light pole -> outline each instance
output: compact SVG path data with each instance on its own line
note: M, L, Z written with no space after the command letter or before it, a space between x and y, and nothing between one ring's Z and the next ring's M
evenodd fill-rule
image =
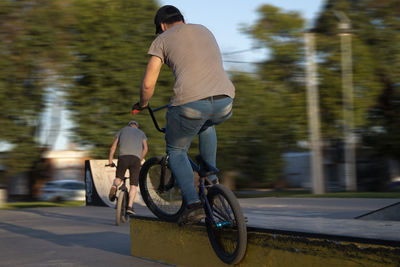
M306 57L306 62L307 98L309 130L309 141L311 148L311 165L312 187L314 194L321 194L325 193L322 158L320 134L319 102L319 97L318 92L315 57L315 37L313 32L306 32L304 35L305 39Z
M343 119L345 146L344 150L345 166L344 170L346 191L357 191L356 178L355 142L356 144L354 129L354 123L353 92L352 58L351 35L351 21L344 13L335 11L335 14L339 20L339 25L338 25L341 44L341 59L342 79L343 101Z

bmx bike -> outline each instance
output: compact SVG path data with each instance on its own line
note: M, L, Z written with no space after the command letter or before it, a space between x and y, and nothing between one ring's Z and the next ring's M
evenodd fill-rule
M129 192L127 187L126 186L126 182L127 176L120 180L122 180L122 184L121 185L117 187L116 198L116 207L115 205L116 211L116 224L118 227L121 223L126 223L128 220L129 216L127 213L128 204L129 200ZM107 164L106 167L116 167L116 165L114 164Z
M240 205L232 191L222 184L215 184L208 179L208 176L216 174L219 170L207 163L200 155L196 156L196 163L189 157L190 162L194 172L198 174L198 193L206 214L205 223L210 242L217 256L224 262L228 264L237 264L242 260L246 252L247 246L247 234L246 219L243 215ZM169 168L167 155L148 159L142 166L139 177L139 184L141 193L144 201L149 209L160 219L171 222L177 222L183 212L186 205L185 201L182 196L181 191L172 174ZM169 107L167 105L153 110L148 106L147 108L155 126L158 131L165 133L165 128L160 128L153 112Z

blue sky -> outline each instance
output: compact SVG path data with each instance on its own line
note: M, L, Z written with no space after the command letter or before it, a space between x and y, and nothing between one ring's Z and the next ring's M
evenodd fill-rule
M307 20L307 24L311 25L317 14L321 10L324 0L250 0L246 1L230 0L201 0L187 0L183 1L173 0L160 0L159 5L175 5L183 14L187 23L191 23L202 24L211 30L215 36L220 47L222 53L251 49L254 42L239 31L242 24L253 25L257 18L257 8L264 4L268 4L276 6L286 11L297 11ZM255 50L252 52L241 53L224 57L225 60L231 60L249 62L260 61L266 54L266 50ZM225 68L239 70L246 65L240 64L231 64L225 64Z
M322 7L324 0L305 0L301 1L297 0L271 0L267 1L257 0L240 1L236 0L184 0L186 1L171 0L167 1L163 0L158 3L163 6L168 4L176 6L183 14L187 23L196 23L204 25L214 33L222 53L251 49L253 44L251 40L245 35L240 32L240 26L243 24L251 25L257 20L257 8L263 4L270 4L281 8L286 11L296 11L300 12L310 25ZM254 62L262 60L266 54L265 50L255 50L252 52L241 53L224 57L225 60L230 60L250 62ZM62 123L62 127L55 146L57 150L67 149L68 137L68 129L69 123ZM249 64L225 63L225 68L239 70L248 70ZM62 121L66 121L67 114L64 110L62 116Z

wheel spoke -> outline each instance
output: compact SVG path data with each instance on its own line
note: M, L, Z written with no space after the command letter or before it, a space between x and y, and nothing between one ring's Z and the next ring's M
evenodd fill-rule
M235 221L233 217L232 219L233 213L231 209L224 198L220 195L217 195L218 199L218 203L214 203L213 209L214 213L215 216L224 221L228 221L227 220L233 224L234 220Z
M142 170L144 170L140 175L140 187L143 198L152 212L161 219L172 221L176 220L175 218L179 217L178 213L182 211L183 203L181 192L178 186L176 185L169 169L163 166L162 160L159 158L152 158L142 166ZM166 168L164 171L161 169Z
M222 261L229 264L234 264L239 263L244 256L247 244L247 233L240 207L233 193L227 188L221 185L216 185L211 187L207 196L212 209L212 213L216 223L220 225L217 227L211 223L206 224L210 241L215 252Z
M224 221L225 219L226 221L226 217L227 217L225 213L220 210L217 206L214 206L213 209L213 215L219 219Z
M182 204L182 199L180 191L176 186L172 187L168 190L160 192L159 187L166 189L165 184L169 184L171 177L170 172L168 169L164 178L164 184L165 185L160 185L161 179L160 180L161 174L161 166L157 165L152 168L151 169L147 178L148 190L151 198L154 203L157 207L163 211L174 214L179 210Z

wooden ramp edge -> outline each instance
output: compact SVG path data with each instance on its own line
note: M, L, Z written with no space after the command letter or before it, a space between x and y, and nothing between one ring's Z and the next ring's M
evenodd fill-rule
M370 267L399 266L400 260L400 246L388 244L371 244L363 242L337 240L312 236L280 233L270 233L253 228L248 228L248 244L246 256L238 266L268 266L281 267L294 266L298 267L321 266L366 266ZM131 216L130 224L131 255L174 265L199 267L226 266L215 254L209 242L205 225L191 225L181 227L176 224L162 221L152 218L136 216Z

